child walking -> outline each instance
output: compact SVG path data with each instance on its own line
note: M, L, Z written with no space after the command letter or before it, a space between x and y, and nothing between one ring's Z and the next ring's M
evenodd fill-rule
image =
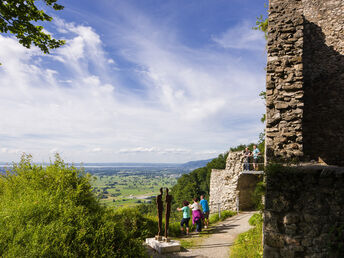
M189 202L187 201L183 201L183 207L181 208L177 208L178 211L182 211L183 213L183 217L180 224L181 226L181 230L183 234L184 232L184 224L186 228L186 232L187 236L189 233L189 229L190 213Z

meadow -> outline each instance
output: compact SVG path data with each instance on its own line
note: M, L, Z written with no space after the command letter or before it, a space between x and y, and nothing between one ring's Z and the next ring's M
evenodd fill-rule
M153 175L147 175L141 174L131 175L118 173L115 175L106 175L94 176L92 182L93 190L100 199L100 202L107 206L116 207L131 207L143 203L150 203L155 200L155 197L159 192L160 187L166 187L170 188L176 184L178 175L174 174L164 174L164 173Z

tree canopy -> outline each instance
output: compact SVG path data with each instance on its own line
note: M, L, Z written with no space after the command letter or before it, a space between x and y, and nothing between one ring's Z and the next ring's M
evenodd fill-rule
M178 180L176 185L172 189L173 196L175 205L180 206L184 200L191 201L193 198L198 197L202 194L209 196L211 169L224 169L226 165L226 160L228 155L228 151L227 153L221 154L216 158L209 162L205 167L199 168L194 170L188 174L182 175Z
M66 41L54 39L51 35L44 31L44 27L40 25L40 22L48 21L52 21L53 18L47 14L44 10L38 8L38 4L35 2L42 2L49 8L51 8L56 11L62 10L64 6L58 4L56 0L43 0L39 1L35 0L9 0L5 1L0 1L0 33L10 33L14 34L22 45L29 48L33 45L37 46L43 53L49 53L50 49L58 48L66 42Z

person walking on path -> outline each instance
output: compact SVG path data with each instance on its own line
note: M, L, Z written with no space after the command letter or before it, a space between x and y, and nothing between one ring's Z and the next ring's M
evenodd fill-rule
M201 207L199 203L198 204L199 199L198 197L193 199L194 203L192 204L190 208L192 208L192 220L193 224L196 224L196 230L197 232L201 232L202 228L202 223L203 215L201 211Z
M253 157L253 168L254 170L258 170L258 160L260 153L260 152L256 145L253 145L253 153L252 151Z
M189 233L189 229L190 213L190 208L188 207L189 203L188 201L183 201L183 207L181 208L177 208L178 211L182 211L183 213L183 217L180 224L181 226L181 230L183 234L184 232L184 224L186 228L186 232L187 236Z
M202 195L201 194L200 199L201 199L200 204L202 206L203 214L203 223L205 230L208 227L209 223L209 206L207 201L204 197L206 196Z

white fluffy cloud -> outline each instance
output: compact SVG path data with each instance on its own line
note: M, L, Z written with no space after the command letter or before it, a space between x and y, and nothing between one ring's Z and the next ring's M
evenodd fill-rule
M177 37L167 37L165 32L144 19L139 27L129 29L133 24L122 25L116 29L122 36L113 43L121 50L122 57L133 64L132 72L137 84L141 85L143 93L139 94L133 90L133 86L124 84L117 79L121 76L120 69L114 71L113 67L118 65L115 57L111 56L106 52L101 38L92 27L69 23L57 19L57 30L66 36L67 44L54 52L51 56L42 55L36 48L28 50L19 45L14 38L0 36L0 57L3 64L0 68L0 107L2 120L1 141L2 161L18 160L18 153L25 152L32 153L37 161L47 160L56 151L61 152L66 160L90 162L120 161L145 162L182 162L194 159L202 159L214 156L235 144L249 142L255 139L262 128L257 118L264 110L263 105L256 95L264 85L264 72L254 71L243 62L223 53L208 49L191 49L180 43Z
M264 49L266 42L264 38L264 34L257 30L253 30L248 22L243 22L238 24L234 27L230 28L219 36L212 36L213 41L220 45L221 47L226 48L239 49L256 50L260 50Z

